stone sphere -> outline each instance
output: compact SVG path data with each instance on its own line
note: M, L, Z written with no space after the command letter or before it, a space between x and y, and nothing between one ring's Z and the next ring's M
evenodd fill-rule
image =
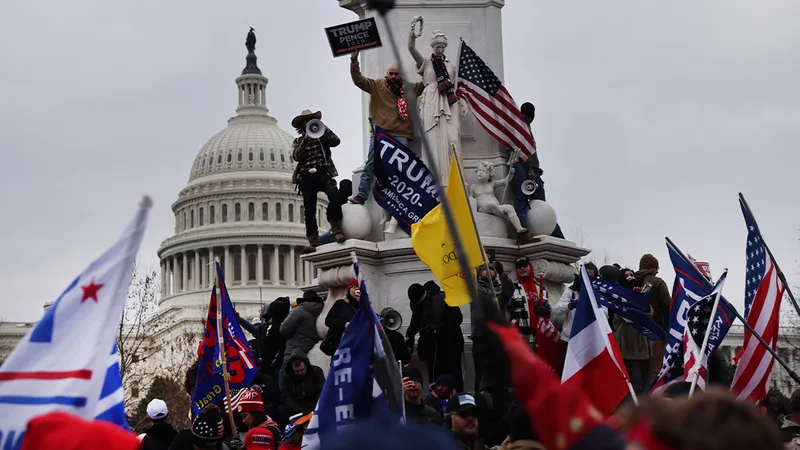
M545 235L549 235L555 230L557 223L556 213L553 207L544 201L538 200L532 200L529 202L530 208L527 213L528 225L529 232L532 236Z
M343 218L342 227L344 233L348 239L356 239L363 240L369 236L371 229L371 218L367 209L364 205L348 203L342 205Z

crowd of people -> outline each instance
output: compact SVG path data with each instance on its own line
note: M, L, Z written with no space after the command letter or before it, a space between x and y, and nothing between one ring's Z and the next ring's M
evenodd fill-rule
M784 408L769 399L760 408L736 400L727 392L713 391L715 366L710 365L710 391L688 398L688 383L677 383L659 397L647 396L647 386L659 369L664 343L650 341L619 317L608 317L641 406L635 408L628 398L609 420L596 421L595 428L565 446L557 445L559 425L571 429L582 421L592 422L591 415L579 415L587 401L580 392L565 391L560 383L560 364L547 363L534 355L535 340L521 340L527 353L517 355L499 346L495 332L482 325L480 308L484 300L497 299L498 312L517 330L523 329L515 316L515 297L531 294L527 319L547 318L557 325L560 339L568 342L581 282L578 277L551 306L528 258L518 258L512 278L497 260L477 272L482 300L470 305L472 353L475 371L475 386L465 385L463 317L460 309L446 304L444 293L434 281L408 286L408 298L412 315L404 337L399 331L384 327L393 351L403 363L402 386L406 429L413 428L418 436L438 429L438 434L429 434L429 443L447 448L512 450L562 448L723 449L800 448L800 389L792 397L790 406ZM212 405L196 416L190 429L177 431L168 425L168 404L153 398L146 411L153 425L139 434L143 449L260 448L299 449L303 434L310 421L326 380L322 368L312 364L307 355L316 345L332 355L360 304L360 286L353 280L343 298L334 301L324 320L329 330L324 339L317 334L316 326L324 302L314 291L307 291L292 308L289 298L279 298L264 307L260 323L253 324L237 316L242 327L254 336L250 342L258 357L259 370L252 386L235 394L232 427L224 404ZM667 329L671 297L664 281L658 277L659 261L646 253L635 270L616 265L585 264L589 276L613 281L650 296L653 320ZM368 426L356 437L343 435L340 442L369 442L372 431ZM515 378L515 365L530 358L522 383ZM191 393L196 375L196 366L187 373L186 390ZM560 414L576 414L566 426L554 422ZM396 424L387 423L385 432L391 434ZM497 368L508 365L511 375ZM544 396L534 407L530 400Z

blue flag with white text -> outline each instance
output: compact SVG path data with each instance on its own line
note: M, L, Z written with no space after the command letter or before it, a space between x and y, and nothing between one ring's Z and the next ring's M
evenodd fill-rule
M116 340L138 251L143 235L151 203L146 197L134 219L117 242L79 275L47 310L42 318L26 336L19 342L0 369L0 449L19 449L28 421L34 417L56 411L68 412L86 419L105 420L128 430L124 406L124 398Z
M303 438L302 446L303 450L318 450L328 439L335 440L336 432L361 420L380 415L394 414L399 421L400 412L395 409L400 386L399 379L399 367L394 371L396 376L392 375L389 359L393 359L390 346L387 351L388 342L381 338L382 328L366 294L366 285L362 280L361 285L362 291L359 308L347 326L338 348L332 358L329 372L312 418ZM397 389L387 385L382 386L378 384L390 384L390 380L397 380ZM356 275L358 271L356 263Z
M393 217L397 220L402 229L410 235L412 224L418 222L439 203L437 189L430 171L419 157L407 147L395 139L391 134L376 126L374 132L374 155L373 164L375 176L375 184L373 190L375 201Z
M250 387L257 371L253 352L236 318L234 309L230 300L219 263L216 262L218 293L216 287L212 293L206 321L204 337L199 350L200 358L195 388L192 394L191 410L193 415L198 414L207 404L216 403L225 398L223 371L220 361L220 345L218 337L217 320L217 295L221 295L220 304L222 317L223 337L230 389Z

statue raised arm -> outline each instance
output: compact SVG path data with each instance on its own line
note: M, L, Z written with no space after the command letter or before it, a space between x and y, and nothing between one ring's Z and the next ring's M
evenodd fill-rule
M416 68L419 69L422 65L424 61L423 57L416 47L416 38L420 36L422 31L423 23L423 16L417 16L412 20L409 32L408 43L408 49L412 56L416 64ZM419 35L415 30L415 25L419 22Z
M246 42L245 44L247 49L249 53L254 53L256 42L256 37L254 32L254 28L250 27L250 29L247 35Z

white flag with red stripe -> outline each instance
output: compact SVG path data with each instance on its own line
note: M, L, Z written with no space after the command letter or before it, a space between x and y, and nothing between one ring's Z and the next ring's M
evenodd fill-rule
M466 100L478 121L485 130L502 144L511 149L519 149L527 156L533 155L536 151L536 144L527 124L513 98L496 75L472 49L465 42L461 41L457 80L457 94Z
M748 230L746 253L745 320L775 351L778 339L780 306L785 288L778 275L778 270L771 259L754 218L740 196L740 203ZM768 391L774 360L771 353L746 329L742 348L733 360L737 365L731 389L741 399L748 399L757 403L763 401Z

